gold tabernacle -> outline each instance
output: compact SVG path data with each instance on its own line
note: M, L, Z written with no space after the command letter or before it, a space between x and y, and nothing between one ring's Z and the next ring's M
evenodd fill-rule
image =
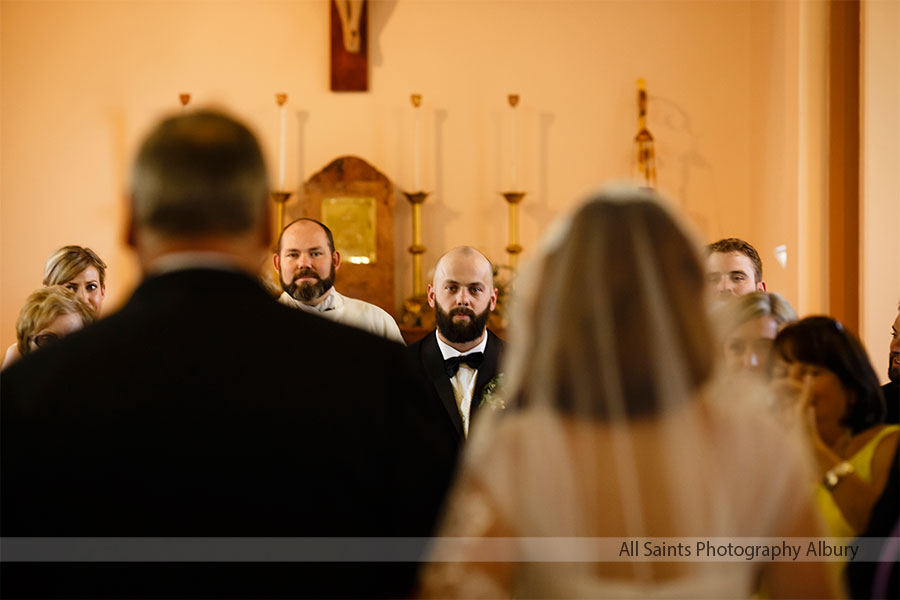
M333 231L335 248L341 252L343 261L347 261L353 264L374 264L377 258L376 245L376 199L372 197L344 196L331 196L322 199L321 209L322 221Z

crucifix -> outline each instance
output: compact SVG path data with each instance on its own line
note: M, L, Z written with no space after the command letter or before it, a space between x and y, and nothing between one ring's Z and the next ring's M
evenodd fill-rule
M331 68L331 91L368 91L368 49L367 4L365 0L330 0Z

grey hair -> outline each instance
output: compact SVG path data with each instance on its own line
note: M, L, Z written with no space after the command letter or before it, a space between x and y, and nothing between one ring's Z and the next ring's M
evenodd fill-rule
M133 167L131 181L131 201L135 224L168 236L188 236L244 233L258 225L264 214L269 188L267 173L262 153L255 136L245 125L226 115L210 110L167 118L153 129L141 146Z

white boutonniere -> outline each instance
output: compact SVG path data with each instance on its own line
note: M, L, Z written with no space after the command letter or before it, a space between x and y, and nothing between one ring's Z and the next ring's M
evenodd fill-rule
M503 373L500 373L490 380L485 386L482 391L480 404L495 410L502 410L506 409L503 391Z

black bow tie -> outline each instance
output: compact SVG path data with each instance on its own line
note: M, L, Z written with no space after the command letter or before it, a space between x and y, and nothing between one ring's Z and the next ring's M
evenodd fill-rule
M449 377L454 377L458 372L460 364L465 363L471 368L477 370L482 362L484 357L483 352L476 352L445 359L444 363L446 371Z

